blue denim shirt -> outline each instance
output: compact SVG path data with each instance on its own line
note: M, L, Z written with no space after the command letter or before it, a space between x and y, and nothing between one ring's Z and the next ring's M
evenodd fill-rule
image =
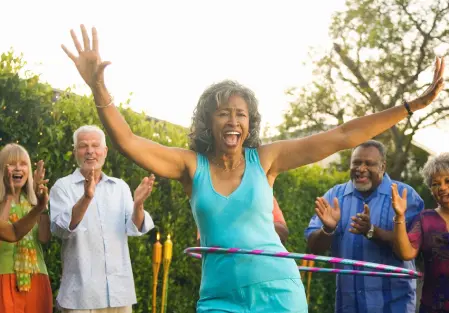
M337 257L391 265L415 270L414 261L403 261L398 259L388 244L369 240L362 235L357 235L350 232L351 217L363 212L364 204L369 205L371 223L382 229L392 231L394 211L391 204L391 183L397 183L399 194L402 194L403 189L407 187L407 204L406 219L408 226L413 218L424 209L424 202L414 189L403 183L391 180L389 176L385 174L381 183L378 187L369 197L365 198L354 188L352 181L331 188L324 197L332 205L334 196L338 198L341 210L341 218L334 236L331 248L332 256ZM388 278L354 275L337 275L336 280L337 287L335 313L415 313L416 291L416 281L411 279L397 278ZM305 233L307 239L312 232L320 229L322 224L319 218L314 214ZM340 268L353 269L349 266L340 266Z

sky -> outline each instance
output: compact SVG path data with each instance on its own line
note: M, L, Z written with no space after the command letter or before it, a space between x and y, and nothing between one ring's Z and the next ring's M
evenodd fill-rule
M327 32L334 11L344 9L344 0L321 1L287 0L270 1L248 0L135 1L112 1L96 0L58 1L2 0L2 17L0 21L0 53L13 48L16 53L23 53L29 69L54 87L62 89L73 86L78 93L90 93L72 63L59 46L64 44L75 52L69 32L73 27L80 35L79 26L82 22L89 28L94 26L98 29L101 58L112 62L106 71L106 84L118 103L131 99L130 106L137 111L142 111L151 116L189 127L193 110L202 91L212 83L226 79L236 80L254 90L259 101L263 127L274 127L281 123L290 98L284 92L291 87L304 85L312 79L312 67L303 64L311 60L308 55L311 47L325 49L331 45ZM414 139L436 152L449 151L449 144L437 139L449 135L449 127L444 129L430 129L419 133Z

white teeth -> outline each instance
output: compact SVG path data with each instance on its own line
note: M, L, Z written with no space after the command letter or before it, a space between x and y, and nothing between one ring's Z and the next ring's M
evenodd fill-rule
M227 132L224 134L229 135L240 135L240 133L236 132Z

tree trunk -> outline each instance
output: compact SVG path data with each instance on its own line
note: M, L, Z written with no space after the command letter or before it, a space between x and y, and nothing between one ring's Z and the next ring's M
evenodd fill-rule
M391 164L387 164L387 171L390 177L395 180L401 180L401 178L402 174L406 167L407 163L407 158L408 152L404 152L401 148L396 148L394 154L392 159Z

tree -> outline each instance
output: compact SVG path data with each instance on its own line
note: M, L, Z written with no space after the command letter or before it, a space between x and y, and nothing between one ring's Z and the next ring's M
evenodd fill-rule
M322 56L313 60L315 81L309 85L299 89L291 89L287 93L297 96L297 100L291 103L290 110L284 117L284 124L279 127L283 137L299 134L322 131L343 123L349 119L384 110L402 104L402 100L410 98L426 89L427 85L421 83L419 78L427 73L434 60L436 50L446 48L449 43L449 2L445 0L347 0L347 11L335 13L330 28L330 35L334 46ZM413 137L419 129L440 124L449 117L449 109L446 89L431 106L422 112L417 113L394 126L378 137L389 147L389 174L394 178L400 178L410 160Z

